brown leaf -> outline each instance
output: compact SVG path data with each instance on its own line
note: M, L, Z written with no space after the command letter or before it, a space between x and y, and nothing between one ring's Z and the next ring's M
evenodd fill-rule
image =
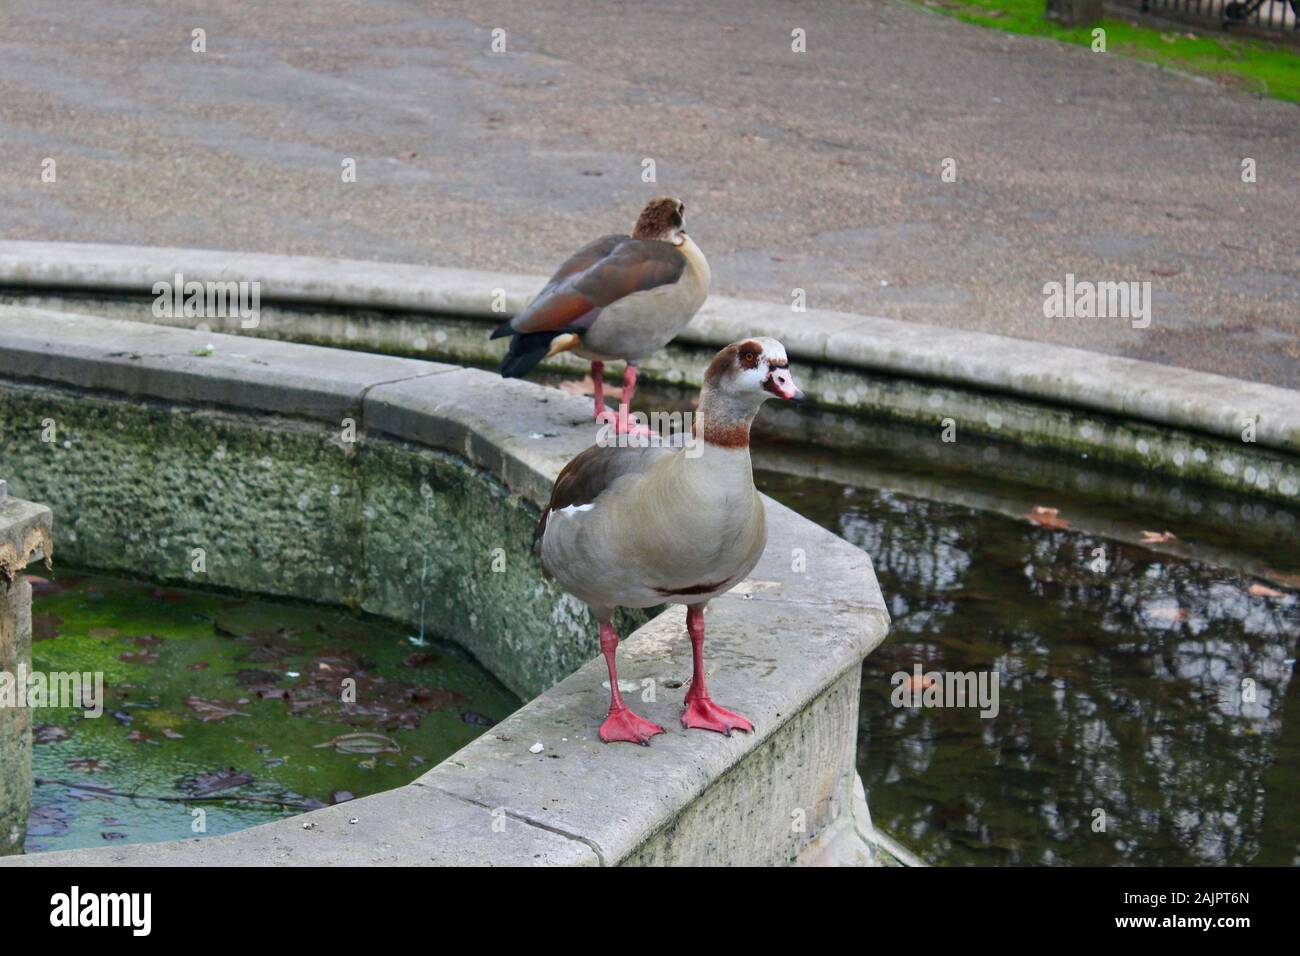
M124 652L118 655L118 659L123 662L144 664L149 665L156 664L160 658L158 654L148 651L142 650L133 652Z
M1163 532L1155 532L1144 530L1141 531L1142 537L1142 543L1163 543L1178 540L1177 536L1167 530Z
M253 688L276 684L282 679L280 674L266 670L256 669L240 669L235 674L235 682L241 686Z
M1152 617L1160 620L1183 621L1187 619L1187 611L1180 607L1160 607L1147 609L1147 614Z
M32 626L32 641L41 641L56 638L59 634L58 628L63 623L61 618L56 615L47 613L32 614L31 620Z
M1248 593L1253 596L1267 597L1272 598L1282 598L1286 596L1284 592L1275 589L1259 583L1252 583L1248 589Z
M34 744L47 744L66 740L72 737L72 731L60 726L47 724L33 726L32 732Z
M378 733L359 732L338 736L328 741L314 745L315 750L332 746L340 753L361 754L395 753L400 752L400 746L391 738Z
M206 797L251 783L254 779L250 774L239 771L233 767L227 767L215 772L200 775L194 779L181 784L178 789L197 797Z
M186 702L200 717L203 722L217 721L232 716L251 716L217 699L205 700L191 695Z
M411 693L411 699L421 707L428 709L438 709L458 707L467 701L465 696L457 691L441 688L416 687Z
M404 658L403 662L406 667L417 667L436 662L440 659L439 655L427 652L415 652L408 655Z
M595 384L591 376L587 375L580 381L567 380L560 383L558 388L567 394L576 395L594 396ZM621 399L623 392L622 387L606 384L604 388L604 396L608 398Z
M109 769L109 765L94 757L73 758L67 762L67 766L71 769L87 773L99 773L104 772Z
M1068 519L1059 517L1059 509L1040 506L1034 506L1026 517L1033 523L1044 528L1056 530L1069 528L1071 523Z

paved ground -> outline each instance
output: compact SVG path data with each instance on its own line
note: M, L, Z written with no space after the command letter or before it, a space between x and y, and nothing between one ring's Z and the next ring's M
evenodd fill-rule
M632 3L533 0L467 3L340 0L215 5L195 0L124 4L109 0L8 0L0 10L0 237L167 244L384 259L542 273L588 236L629 227L641 200L667 191L688 201L690 229L711 258L718 292L779 301L803 286L811 304L1054 341L1300 388L1300 110L1087 50L976 28L889 0L834 0L798 5L774 0ZM1150 280L1155 291L1153 322L1143 331L1120 319L1045 319L1042 286L1067 274L1097 280ZM1241 183L1241 158L1256 159L1258 183ZM190 52L191 29L206 28L207 53ZM57 183L39 182L44 157L57 160ZM493 28L505 29L507 54L490 54ZM656 159L658 184L640 181L644 157ZM342 158L357 159L357 183L342 183ZM807 30L807 53L789 49L795 27ZM941 163L956 159L958 182L941 182Z

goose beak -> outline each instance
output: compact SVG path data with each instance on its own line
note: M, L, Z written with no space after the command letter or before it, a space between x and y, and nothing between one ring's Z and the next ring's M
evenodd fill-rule
M764 384L764 388L772 394L784 400L799 403L804 400L805 394L796 384L788 369L783 367L773 369Z

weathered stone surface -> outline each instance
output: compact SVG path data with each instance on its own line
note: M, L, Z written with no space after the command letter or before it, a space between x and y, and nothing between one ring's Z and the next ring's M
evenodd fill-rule
M25 672L31 668L31 587L22 571L30 561L48 558L51 552L50 542L51 512L45 507L10 497L0 500L0 673L13 683L20 668ZM25 838L32 794L31 711L21 704L17 706L0 706L0 856L21 853ZM19 694L26 690L13 685L10 690Z
M454 366L330 349L297 346L264 339L202 334L137 323L103 320L88 325L82 320L55 312L7 307L0 311L0 376L111 391L136 397L222 406L322 420L342 426L343 419L356 415L357 405L366 388L376 383L452 371Z
M1017 442L1025 447L1076 454L1291 504L1300 499L1300 439L1300 395L1293 391L1031 342L936 329L841 313L793 313L783 307L713 297L675 344L640 362L642 380L668 386L670 397L689 400L718 344L762 331L788 342L799 382L812 397L816 413L771 409L760 423L760 432L842 448L859 448L866 415L934 427L951 418L959 432ZM257 334L284 340L449 358L465 363L496 364L504 346L488 340L484 319L402 312L318 312L265 306ZM36 301L123 318L186 325L193 319L155 319L146 302L56 297ZM570 354L543 362L543 370L582 371L587 366ZM1247 421L1254 421L1255 442L1242 441Z
M599 865L598 857L586 843L532 826L515 818L413 784L324 809L224 835L198 839L44 853L7 859L7 865L75 866L416 866L429 865L490 866Z
M714 295L679 340L713 350L759 331L783 339L792 358L835 363L859 374L884 373L1001 393L1014 398L1071 405L1239 441L1243 419L1257 418L1257 445L1295 453L1300 450L1300 394L1292 390L1047 343L813 308L800 314L785 306ZM0 242L0 282L36 289L92 289L144 294L157 279L181 270L187 278L261 281L263 302L431 312L498 322L519 310L545 281L543 277L360 261L177 249L66 243Z

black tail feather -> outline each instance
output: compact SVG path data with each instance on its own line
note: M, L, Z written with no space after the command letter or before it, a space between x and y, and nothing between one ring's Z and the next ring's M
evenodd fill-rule
M526 375L541 362L549 350L554 339L570 330L562 330L516 334L510 343L509 349L500 366L500 373L503 377L510 378L522 377Z

